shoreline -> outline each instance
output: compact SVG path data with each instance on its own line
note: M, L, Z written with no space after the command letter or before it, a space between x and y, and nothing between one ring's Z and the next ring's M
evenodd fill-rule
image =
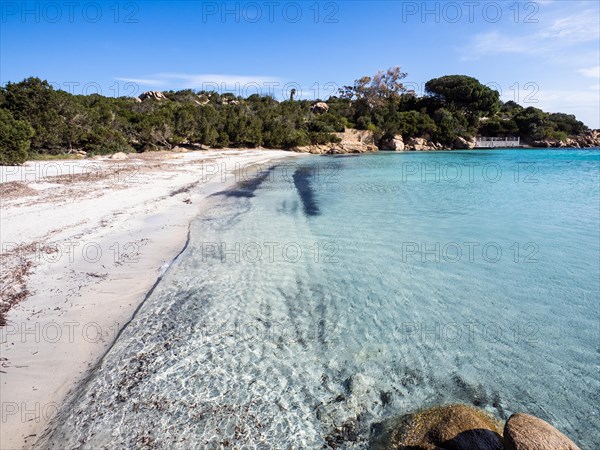
M6 313L7 325L0 328L0 379L2 383L3 419L0 448L29 448L35 443L70 392L103 357L174 261L184 251L189 235L189 225L201 212L205 198L240 182L240 171L254 165L271 164L280 159L301 156L292 152L272 150L223 150L180 153L159 152L122 161L108 159L90 160L33 161L19 168L2 167L2 227L3 287L8 286L19 301Z

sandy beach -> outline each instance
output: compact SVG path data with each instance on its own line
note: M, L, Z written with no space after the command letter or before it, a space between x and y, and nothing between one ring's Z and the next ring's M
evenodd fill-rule
M0 378L2 385L2 416L0 449L28 448L35 442L70 390L104 354L173 260L184 248L190 222L201 212L204 198L240 181L240 171L250 177L276 159L295 156L291 152L258 150L223 150L180 153L162 152L130 156L126 160L98 159L29 162L20 167L1 167L0 216L2 255L2 311L9 310L5 315L6 325L0 328Z

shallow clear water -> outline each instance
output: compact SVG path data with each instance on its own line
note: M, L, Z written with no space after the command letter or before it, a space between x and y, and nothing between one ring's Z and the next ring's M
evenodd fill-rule
M505 419L513 412L528 412L551 422L585 449L600 448L599 376L600 303L599 150L493 150L308 158L275 168L237 190L216 195L192 227L189 244L99 366L59 416L47 445L61 448L83 444L83 448L122 447L199 448L241 447L254 448L322 448L326 443L343 448L366 448L381 421L425 406L455 402L477 405Z

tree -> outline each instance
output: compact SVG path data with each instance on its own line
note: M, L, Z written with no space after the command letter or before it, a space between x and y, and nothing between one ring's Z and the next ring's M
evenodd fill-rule
M174 108L174 137L175 143L187 143L192 140L196 131L197 124L196 121L196 105L188 103L186 104L177 104Z
M436 123L428 115L415 111L410 111L406 112L400 112L396 114L394 120L390 121L390 128L386 137L392 137L398 134L402 135L404 139L417 136L422 136L428 134L432 136L436 133L437 129Z
M483 116L492 116L499 111L501 104L499 98L499 93L482 84L476 79L471 77L459 75L450 75L428 81L425 86L426 93L435 98L443 102L445 108L455 111L462 111L466 113L467 117L472 125L476 125L479 118Z
M19 83L8 83L4 89L5 97L5 106L17 120L26 120L36 132L31 144L32 149L39 150L44 149L59 148L61 143L59 132L64 128L59 115L58 99L54 90L47 81L43 81L38 78L29 78Z
M515 102L511 100L506 102L501 105L500 111L504 113L515 113L519 111L524 109L522 106Z
M339 90L340 96L346 99L351 99L356 98L358 101L362 101L371 107L380 106L387 101L398 97L407 90L400 80L405 78L407 74L401 71L400 67L390 67L387 71L378 71L373 77L367 76L355 80L353 87L345 86Z
M8 110L0 108L0 164L5 165L10 165L21 164L25 162L27 158L30 145L30 139L33 137L34 131L30 125L26 122L21 120L16 120Z
M441 108L434 115L434 119L438 127L438 131L435 138L442 143L449 145L453 143L457 137L470 137L467 121L463 114L453 112L447 109Z
M3 128L4 138L3 159L23 161L23 139L30 144L30 152L55 154L78 149L96 153L167 148L184 142L214 146L287 148L311 143L318 144L337 141L334 133L349 128L371 130L376 138L391 138L399 134L406 138L424 136L445 144L452 144L456 137L470 137L478 133L494 136L519 134L524 140L559 139L586 131L587 127L573 116L559 113L549 114L535 108L524 108L514 102L500 103L497 93L470 77L454 75L430 80L426 85L428 96L419 97L404 88L402 81L406 75L397 66L373 75L357 79L352 86L343 86L338 96L328 98L329 112L319 115L311 113L312 102L308 100L278 101L269 96L254 94L247 98L237 97L233 93L196 92L191 89L165 92L166 100L141 100L124 97L112 98L96 94L74 96L67 92L53 89L48 82L33 77L0 88L0 109L5 109ZM32 126L34 135L23 128L23 124Z
M529 107L520 111L513 117L519 129L521 135L526 138L537 139L541 139L545 137L545 130L548 124L548 115L540 109L533 107Z
M561 113L553 113L549 115L549 121L551 122L554 129L559 132L562 132L568 135L577 135L582 133L588 130L587 126L580 121L578 121L574 115L572 115Z

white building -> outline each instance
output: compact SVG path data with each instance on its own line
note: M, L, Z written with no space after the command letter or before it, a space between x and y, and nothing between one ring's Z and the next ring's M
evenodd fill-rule
M477 136L475 148L505 148L520 147L520 137L508 137L504 138L500 137L485 137Z

